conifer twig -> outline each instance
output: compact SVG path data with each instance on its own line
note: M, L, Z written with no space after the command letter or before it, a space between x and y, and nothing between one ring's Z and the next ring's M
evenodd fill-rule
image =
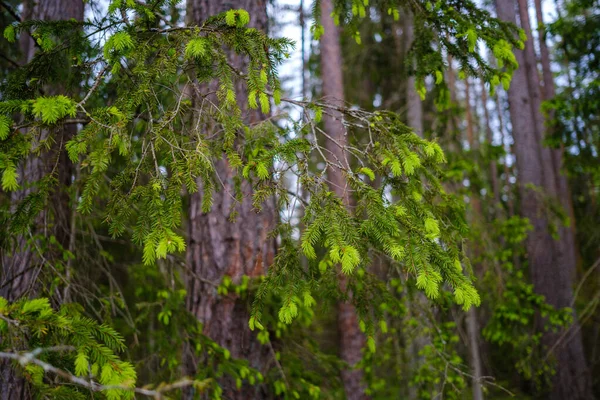
M69 382L96 392L114 389L128 391L162 400L164 393L194 385L205 386L209 384L205 381L198 381L185 377L173 383L158 385L157 389L152 389L137 387L133 387L122 385L104 385L97 382L92 379L87 379L79 377L36 358L39 354L49 351L66 351L73 350L73 346L56 346L47 348L37 348L32 351L23 353L13 352L0 352L0 359L6 359L18 361L22 366L33 364L42 368L45 372L49 372Z

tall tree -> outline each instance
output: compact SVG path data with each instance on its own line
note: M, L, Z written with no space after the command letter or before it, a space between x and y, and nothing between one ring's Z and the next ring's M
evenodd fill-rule
M529 219L534 229L527 241L527 247L530 271L535 289L538 293L544 295L548 303L559 308L572 306L573 296L574 260L565 251L564 240L556 241L551 236L543 202L539 195L532 191L531 185L542 188L546 194L556 199L557 191L554 166L550 150L543 146L543 120L540 109L539 78L532 41L528 40L523 51L515 50L515 57L521 67L515 71L508 95L518 172L522 215ZM585 355L576 317L572 327L573 333L565 335L568 340L561 339L560 335L544 333L543 344L556 355L556 372L550 394L550 399L592 399L590 374L586 364ZM499 18L513 23L517 23L515 3L511 1L497 1L496 5ZM526 3L519 0L522 27L531 39Z
M472 388L473 400L484 400L481 381L483 375L479 341L480 341L480 327L478 314L476 308L471 308L468 312L466 319L470 356L470 362L473 376L472 381ZM465 101L467 142L471 153L475 153L479 150L478 132L475 126L471 104L471 87L469 77L465 78ZM481 199L476 185L470 197L471 210L471 225L477 226L483 224L483 216L481 204ZM474 244L472 253L470 256L474 258L478 257L481 250L477 244ZM481 275L481 265L475 265L474 270L474 274Z
M349 400L365 398L365 390L362 371L355 368L357 363L361 360L361 350L364 343L364 337L359 328L358 318L354 306L348 301L341 301L338 305L338 330L340 342L340 357L348 364L348 368L342 371L342 378L344 389ZM344 95L342 76L342 57L339 32L332 17L333 9L333 4L331 0L322 0L320 5L321 21L324 31L320 44L320 56L322 80L322 93L326 102L343 107ZM324 116L324 128L327 135L325 139L325 146L333 163L345 166L349 164L344 150L348 142L343 125L343 115L339 112L333 111ZM328 173L329 186L346 207L350 208L350 189L341 169L329 168ZM348 286L348 279L345 274L340 274L340 287L342 291L352 296Z
M37 155L30 155L18 168L21 189L11 194L11 207L13 211L31 195L40 194L44 200L29 229L10 243L6 243L6 252L0 255L1 268L0 285L0 296L12 301L24 296L32 296L39 295L39 276L44 265L42 258L50 259L54 255L48 254L40 258L37 235L54 236L62 249L68 249L72 234L70 221L71 209L68 188L72 179L72 165L68 159L64 145L76 133L76 124L65 124L52 129L30 130L23 133L41 152ZM24 0L21 17L21 21L53 21L70 20L83 21L84 3L80 0L41 0L36 2ZM0 395L2 400L24 399L31 395L25 382L6 361L0 361ZM46 95L66 94L68 89L64 83L69 81L70 67L70 60L61 60L66 69L60 70L55 84L47 84L44 89ZM19 42L22 64L28 64L33 58L37 49L29 33L22 32ZM56 180L60 185L46 193L47 179Z
M39 156L30 156L19 168L18 174L22 190L13 192L11 200L14 209L29 195L38 191L43 179L51 178L57 180L60 185L49 197L49 203L37 217L30 235L24 235L18 238L15 243L9 244L10 251L2 255L2 278L0 282L0 295L10 300L35 292L34 288L39 260L36 261L36 250L27 241L42 231L47 235L54 235L59 243L66 249L70 239L70 208L67 188L70 184L72 177L71 164L63 147L76 131L76 124L66 124L52 129L42 130L38 136L36 131L28 132L34 145L38 147L41 152ZM73 19L83 21L84 3L78 0L61 0L59 1L42 1L35 3L26 0L23 5L23 17L33 21L37 20L56 21ZM23 32L19 42L24 65L34 58L36 47L29 33ZM64 83L51 83L44 86L45 95L66 94L69 90ZM70 67L68 67L53 79L62 82L69 82ZM69 65L69 61L63 60L63 64ZM51 147L46 148L49 142Z
M563 171L564 148L562 145L560 148L551 150L552 154L553 165L557 182L558 196L562 206L570 218L571 225L570 228L562 228L560 234L569 258L575 263L578 257L575 242L575 222L570 188L566 177ZM546 41L546 31L543 17L542 6L542 0L534 0L535 6L538 31L538 40L542 73L543 86L541 86L541 92L542 100L546 101L554 98L556 94L554 79L551 67L550 53ZM554 114L551 110L545 123L547 128L554 118ZM522 8L529 4L523 4ZM532 36L530 31L528 37Z
M408 124L416 133L422 137L424 136L423 127L423 106L419 95L416 90L416 79L414 74L409 74L407 81L406 89L407 107L407 120ZM414 31L413 16L410 15L405 18L405 39L407 48L408 50L414 41Z
M230 350L233 357L247 360L252 367L264 372L267 361L271 356L266 346L262 346L248 327L249 313L249 304L241 300L236 295L219 296L216 287L226 276L239 285L243 276L258 277L264 273L273 260L276 248L275 240L268 235L276 223L276 209L273 201L267 201L260 213L255 212L252 202L253 189L248 181L241 184L242 197L236 197L236 174L224 158L215 162L215 173L221 185L212 196L214 205L209 213L202 211L203 199L200 190L190 196L188 228L189 234L189 244L187 248L187 308L203 325L204 333L218 344ZM263 31L267 30L267 2L263 0L240 0L225 2L214 0L187 0L187 25L200 25L209 17L231 9L245 9L249 14L251 19L248 26ZM259 110L251 110L247 104L248 94L242 82L237 82L235 87L236 99L247 124L258 124L266 118ZM235 386L235 382L224 382L224 394L229 398L258 398L257 388L248 386L239 391ZM240 71L245 71L250 60L229 50L228 57L230 65ZM203 98L194 93L193 100L194 107L210 113L211 103L216 97L210 94ZM202 126L202 134L209 135L218 128L213 125L202 125L202 115L197 113L194 122ZM187 373L193 375L197 370L198 360L188 354ZM203 93L215 93L217 82L200 85ZM197 181L200 188L203 181Z

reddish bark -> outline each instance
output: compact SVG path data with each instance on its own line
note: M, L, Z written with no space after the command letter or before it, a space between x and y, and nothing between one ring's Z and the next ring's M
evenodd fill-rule
M188 221L189 241L187 252L187 265L189 272L186 277L187 297L187 308L203 325L204 333L218 344L228 349L234 358L246 359L252 367L264 372L270 359L269 348L260 344L248 327L249 313L249 304L233 294L220 297L214 284L219 284L226 275L238 284L244 275L254 277L262 275L273 261L276 248L275 239L266 237L276 224L276 207L274 201L267 201L261 213L256 213L252 205L252 187L247 181L242 184L243 200L236 205L234 198L234 173L225 159L216 162L215 170L221 184L213 195L213 209L208 213L201 212L202 190L191 195ZM249 26L266 32L267 25L266 0L238 0L225 3L215 0L187 0L187 23L193 25L200 24L208 17L233 8L245 9L252 16ZM221 382L225 398L236 399L262 398L260 386L243 385L239 391L232 380L225 379ZM242 82L236 84L236 97L247 123L255 123L265 119L264 115L248 108L246 91ZM188 348L184 367L188 375L194 375L201 360L194 356ZM247 59L230 52L228 56L230 63L239 70L244 70L248 64ZM230 215L233 210L237 211L235 222L230 222ZM193 101L198 109L202 100L194 96ZM194 398L194 393L188 391L185 398ZM213 82L206 86L207 92L217 83ZM209 131L215 127L205 126L202 131Z
M349 400L362 399L366 397L362 370L352 368L361 360L361 352L364 342L364 337L359 328L358 318L354 306L348 302L339 302L338 307L338 329L340 340L340 357L351 367L342 371L342 379L346 395ZM343 105L344 95L342 73L342 59L339 32L331 16L333 9L332 0L321 0L321 22L325 32L321 39L320 50L322 81L322 91L325 101L331 104ZM326 138L325 145L330 154L334 163L340 162L345 166L347 162L344 148L347 142L342 121L342 115L337 111L323 117L325 130L331 139ZM327 171L330 188L344 203L347 207L351 204L346 181L341 170L331 168ZM340 274L340 289L346 292L348 283L346 275Z
M408 77L406 90L407 102L407 121L409 125L419 136L423 137L423 109L422 102L419 95L416 90L415 86L416 80L415 76L412 74ZM412 16L408 16L405 20L405 29L406 51L408 51L414 40L414 24Z
M565 246L565 240L554 241L548 230L548 224L540 197L526 186L532 184L543 189L546 194L556 198L558 190L554 166L550 150L543 146L543 120L540 109L539 79L532 41L528 40L523 51L516 51L515 55L521 68L514 72L512 83L508 92L517 166L519 174L519 186L521 201L521 213L530 220L534 228L527 241L527 249L532 280L536 292L545 296L547 303L559 308L571 306L573 293L572 289L575 261ZM557 363L552 388L547 398L552 399L592 399L590 372L587 367L586 360L578 324L575 316L575 322L571 329L572 333L557 344L560 335L548 333L543 336L543 342L549 349L553 348ZM496 6L499 18L511 22L516 22L515 2L496 0ZM518 0L521 11L521 25L531 39L531 35L526 1Z
M54 144L50 150L43 152L38 156L29 156L18 168L22 190L14 192L11 196L11 202L14 208L28 195L36 190L36 183L51 173L55 173L58 186L50 196L49 203L45 210L38 215L31 232L32 237L38 234L54 235L59 243L66 249L70 240L70 208L67 188L71 184L72 166L64 149L65 142L76 133L76 125L66 125L42 131L38 142L42 141L50 136L54 136ZM35 249L28 243L30 236L18 236L10 246L10 250L0 257L1 264L0 295L8 300L13 301L21 297L35 295L39 288L38 276L40 272L41 263ZM26 1L23 4L22 20L38 20L53 21L75 19L82 22L84 11L84 3L80 0L41 0L36 2ZM0 400L28 399L32 397L28 386L7 361L1 361L0 366ZM29 35L23 33L19 40L23 65L33 58L35 51L33 41ZM64 93L64 87L49 87L45 90L47 95Z

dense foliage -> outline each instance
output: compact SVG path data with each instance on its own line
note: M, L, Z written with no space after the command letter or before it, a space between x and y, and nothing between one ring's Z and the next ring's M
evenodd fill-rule
M504 102L518 63L514 52L525 48L526 31L496 18L483 6L472 1L334 1L332 15L322 15L319 0L312 5L310 34L315 45L325 33L321 21L331 17L342 29L346 107L321 99L317 84L310 98L290 98L278 73L295 51L295 43L251 26L253 14L235 6L196 24L177 1L113 1L106 5L90 2L85 20L27 19L27 3L2 2L3 39L0 43L0 263L0 378L25 388L35 398L228 398L232 390L259 398L345 398L343 372L354 367L364 373L365 395L374 398L467 398L470 388L482 385L486 397L541 397L550 388L557 363L543 338L548 332L559 335L578 321L570 307L556 308L536 292L528 274L528 255L522 247L534 228L519 212L518 173L515 168ZM538 187L554 237L573 215L581 255L574 305L582 324L586 349L596 349L598 321L593 318L600 300L597 280L598 232L591 221L597 221L598 141L597 116L597 3L583 0L570 2L549 29L563 76L558 95L543 105L554 124L546 144L565 149L565 166L572 186L573 214L555 203ZM245 206L260 214L274 204L278 221L268 229L277 246L276 255L261 275L211 280L190 270L191 195L200 193L202 213L214 218L216 192L227 198L227 224L244 224L240 212ZM188 280L200 280L250 328L237 334L250 336L270 359L267 364L231 355L240 353L208 334L189 306ZM365 339L360 363L350 367L338 357L337 304L352 303ZM412 129L408 90L418 93L423 114L423 132ZM347 144L337 143L322 119L341 117ZM349 204L332 190L331 173L342 173ZM35 48L30 57L20 53L28 39ZM341 147L341 160L329 150L328 140ZM315 83L322 71L309 62ZM198 362L191 377L185 362ZM590 358L591 372L598 371L597 359ZM220 173L223 164L233 172L229 177ZM483 357L485 376L476 370ZM409 20L413 39L405 40Z

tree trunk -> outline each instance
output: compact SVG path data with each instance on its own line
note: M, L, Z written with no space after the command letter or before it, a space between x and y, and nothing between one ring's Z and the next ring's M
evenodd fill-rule
M520 67L513 75L513 80L508 93L518 172L522 214L529 219L535 229L526 242L532 279L536 292L545 296L547 303L559 308L570 306L572 301L572 286L574 270L574 260L568 256L562 243L553 240L548 230L548 222L544 215L542 200L526 186L530 184L543 188L548 195L556 197L557 191L553 165L549 150L544 148L542 143L543 125L540 108L539 87L539 79L531 40L529 40L524 51L514 51ZM575 323L570 328L573 333L555 347L554 351L557 361L556 370L551 391L548 395L548 399L592 399L591 378L587 366L578 323L575 316ZM496 5L499 18L515 23L516 17L514 2L497 0ZM521 23L527 34L531 38L526 2L519 0L521 11ZM550 350L561 335L546 333L543 338L543 342Z
M467 315L467 334L469 342L470 362L473 376L472 379L472 388L473 400L483 400L483 394L481 382L482 370L482 366L479 342L479 324L477 312L475 307L471 307ZM479 142L478 137L474 133L474 124L471 106L470 95L471 87L468 76L465 80L465 105L467 125L467 138L470 151L473 151L479 148ZM481 200L478 192L478 188L472 187L470 198L472 208L471 219L471 223L476 225L483 224L484 220L481 205ZM482 249L475 244L469 257L476 258ZM476 275L481 275L482 266L477 263L474 267L474 271Z
M342 371L342 380L347 399L352 400L362 399L366 397L362 371L354 367L362 359L361 352L364 342L364 337L359 328L358 318L354 306L349 302L339 302L338 307L338 332L340 340L340 356L350 367ZM322 91L325 101L331 104L343 105L344 95L342 76L342 59L339 32L331 16L333 9L332 0L322 0L320 5L321 9L321 22L325 31L321 39L320 52L322 79ZM347 162L344 148L347 144L347 138L344 131L341 113L332 111L329 115L324 115L324 127L331 139L325 138L325 145L334 163L339 162L346 166ZM342 172L337 169L328 169L328 179L331 190L349 207L350 201L347 184ZM347 291L348 279L344 274L340 274L340 288L343 292Z
M406 90L407 102L407 121L409 126L422 138L424 134L423 129L423 109L422 102L418 93L417 93L415 85L416 81L414 74L410 74L408 77ZM408 16L405 20L405 29L406 51L408 51L414 40L414 33L413 20L412 16Z
M564 241L569 256L575 264L578 256L575 241L575 217L572 202L571 193L567 178L562 172L562 166L564 149L562 145L560 149L551 149L555 175L557 182L558 196L565 211L570 216L570 229L565 229L561 230L561 240ZM556 94L554 80L551 68L551 64L550 53L545 38L545 30L542 11L542 0L534 0L536 12L536 16L538 28L538 40L540 51L543 83L542 92L542 100L546 101L554 98ZM551 112L548 119L551 122L554 118L554 114Z
M511 174L511 169L508 162L510 154L513 154L512 148L514 147L509 144L506 144L506 140L508 136L505 131L504 126L504 120L503 115L504 111L501 103L500 96L496 95L496 107L499 126L499 130L501 134L502 142L503 147L506 153L503 164L504 174L504 183L506 186L508 217L515 216L512 184L510 180Z
M467 125L466 127L467 139L469 146L469 151L474 151L478 143L475 139L474 134L474 124L472 111L471 106L471 91L470 84L468 76L465 80L465 107L466 121Z
M490 123L490 119L488 105L488 101L487 92L483 80L481 82L481 100L483 104L484 114L484 125L486 133L486 139L488 146L493 146L493 132ZM500 202L500 190L498 178L498 168L496 160L490 160L490 177L491 181L492 191L494 202L494 210L498 211L501 207Z
M482 362L480 353L479 340L480 331L477 312L475 307L471 307L468 312L467 319L467 332L469 340L470 360L473 375L472 380L472 390L473 400L484 400L482 388L481 379L483 375Z
M538 30L538 41L540 48L540 57L541 61L543 82L544 84L542 94L544 100L553 98L555 95L555 89L552 71L551 70L550 54L545 39L545 28L544 26L541 0L534 0L535 5Z
M65 144L76 132L76 125L65 125L41 131L38 143L52 135L55 143L51 148L37 156L31 155L18 167L21 189L11 194L11 204L13 209L28 195L36 190L35 184L52 172L56 175L57 187L50 195L49 202L44 211L38 215L29 235L18 236L13 243L9 243L9 252L0 256L1 268L0 295L10 301L14 301L23 296L35 296L39 289L38 277L41 267L41 261L33 247L28 242L32 236L42 234L46 236L54 235L63 248L68 249L71 233L69 196L67 187L71 184L72 166L64 149ZM82 22L84 13L84 3L80 0L40 0L36 2L25 0L23 4L22 21L35 20L53 21L75 19ZM8 361L0 361L0 400L30 399L32 395L24 379L19 376ZM35 55L35 47L30 35L23 32L19 39L23 65L28 63ZM64 88L55 86L46 88L46 95L65 94Z
M191 195L188 220L189 242L187 249L187 266L189 272L186 276L187 297L186 302L187 309L203 324L204 333L218 344L230 350L232 358L246 359L251 366L264 373L271 356L267 346L262 346L248 327L249 313L249 304L234 294L219 297L216 287L226 275L235 283L239 284L243 276L257 277L265 273L268 266L272 264L276 249L275 240L267 235L276 225L276 207L271 198L260 213L255 212L252 205L252 187L247 181L242 183L243 200L236 205L234 198L235 173L229 166L226 159L216 161L215 170L222 184L213 195L213 208L208 214L201 211L202 189ZM199 25L208 17L230 9L244 9L249 12L251 19L249 26L263 31L267 30L266 0L238 0L225 3L215 0L188 0L187 5L187 25ZM224 397L231 399L262 398L261 388L244 385L238 391L233 380L225 378L221 381ZM236 83L236 97L246 122L250 124L266 119L259 111L248 109L246 87L241 81ZM184 370L190 377L196 374L200 361L188 347L184 359ZM238 70L245 70L249 60L232 52L228 53L229 62ZM194 95L192 100L196 108L200 108L202 99ZM186 392L186 398L197 398L191 389ZM230 215L234 210L238 213L234 223L230 221ZM216 127L206 126L202 130L208 133ZM206 85L207 92L217 83L213 82Z

